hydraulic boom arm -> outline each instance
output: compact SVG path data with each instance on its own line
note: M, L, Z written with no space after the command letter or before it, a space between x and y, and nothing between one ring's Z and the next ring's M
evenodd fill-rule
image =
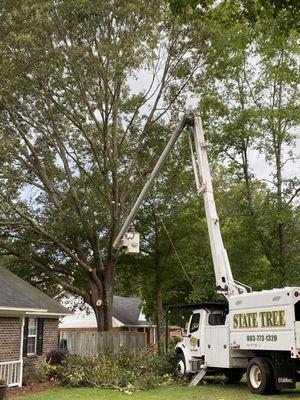
M194 152L191 146L193 166L198 193L203 193L205 210L211 249L218 292L224 294L226 298L234 294L247 293L246 286L234 281L226 250L224 246L221 234L218 215L216 209L208 159L203 131L201 118L195 116L194 125L194 141L196 153L196 161L194 156Z
M123 248L129 252L137 253L139 245L139 236L131 226L132 222L136 215L141 204L147 195L153 183L161 168L182 132L186 126L194 126L194 147L191 138L190 141L193 168L195 176L197 191L203 195L211 249L218 292L223 294L227 298L232 295L247 292L246 285L234 281L231 270L226 250L223 244L214 198L209 166L201 119L192 115L185 115L177 127L156 164L145 185L130 212L113 244L114 248Z

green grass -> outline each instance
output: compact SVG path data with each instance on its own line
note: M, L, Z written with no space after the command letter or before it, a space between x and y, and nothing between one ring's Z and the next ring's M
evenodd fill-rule
M215 384L211 383L191 388L183 386L175 386L162 387L146 391L140 391L136 392L132 395L122 393L115 390L88 388L72 388L58 387L47 391L19 398L17 399L36 400L120 400L130 399L139 400L255 400L276 400L300 399L300 385L299 383L296 390L285 391L278 395L264 397L250 393L247 386L244 382L232 385Z

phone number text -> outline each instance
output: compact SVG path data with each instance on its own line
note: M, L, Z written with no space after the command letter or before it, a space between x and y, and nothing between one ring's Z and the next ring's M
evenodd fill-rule
M277 335L273 335L267 334L269 335L247 335L247 341L250 342L276 342L278 338L277 339Z

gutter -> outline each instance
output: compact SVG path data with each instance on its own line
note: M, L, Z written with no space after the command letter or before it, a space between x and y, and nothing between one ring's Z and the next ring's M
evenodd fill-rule
M53 316L57 317L62 316L60 317L71 315L73 315L72 312L66 313L58 313L48 312L44 310L41 311L43 312L39 312L39 310L34 310L36 311L29 311L24 313L27 315L31 315L36 316L34 315L47 316Z
M1 312L1 311L6 312L11 312L28 315L33 315L52 316L63 316L72 315L72 312L62 312L60 313L50 312L46 309L31 308L5 307L0 307L0 314Z
M35 312L46 313L47 311L47 309L28 308L14 307L1 307L0 305L0 311L15 311L28 313L29 312Z

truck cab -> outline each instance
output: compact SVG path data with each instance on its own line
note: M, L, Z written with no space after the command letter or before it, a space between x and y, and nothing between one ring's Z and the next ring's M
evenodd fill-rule
M200 307L195 309L190 316L186 333L184 334L181 342L177 343L176 348L176 353L178 358L177 367L178 376L183 376L187 374L192 374L200 370L203 365L206 365L207 358L211 352L212 355L215 348L212 343L215 342L211 336L211 330L213 327L219 329L222 328L228 330L227 315L227 304L219 303L203 303L197 305ZM219 356L221 356L222 348L220 348ZM227 333L224 338L228 337ZM222 336L221 331L219 336ZM215 328L214 332L217 333Z

